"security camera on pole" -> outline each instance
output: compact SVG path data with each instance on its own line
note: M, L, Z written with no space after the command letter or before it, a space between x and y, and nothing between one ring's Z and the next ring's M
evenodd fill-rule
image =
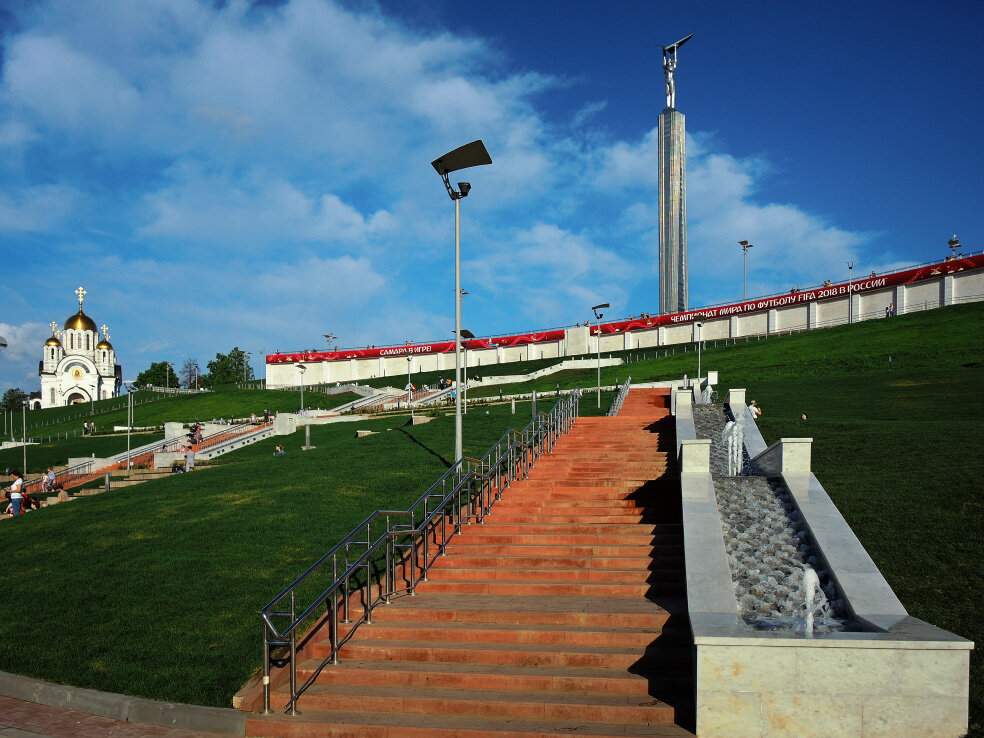
M459 170L492 163L491 158L482 140L477 140L449 152L431 163L442 179L446 189L455 206L454 228L455 234L455 373L455 463L462 458L461 373L461 293L460 264L460 200L468 195L472 185L467 182L458 182L458 191L452 188L448 174Z

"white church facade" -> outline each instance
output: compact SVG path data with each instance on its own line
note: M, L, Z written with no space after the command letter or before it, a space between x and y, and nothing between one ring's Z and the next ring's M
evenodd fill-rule
M41 382L41 408L57 407L115 397L119 395L122 384L122 368L116 362L115 350L109 340L108 327L103 325L101 338L95 321L83 312L82 305L86 291L80 286L76 291L79 301L79 311L65 320L62 331L57 331L57 323L51 322L52 336L44 343L42 360L39 365L39 374Z

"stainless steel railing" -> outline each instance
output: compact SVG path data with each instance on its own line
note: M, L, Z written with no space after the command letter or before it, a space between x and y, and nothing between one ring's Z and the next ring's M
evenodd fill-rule
M618 415L621 409L625 399L630 389L631 382L631 378L629 376L621 386L607 414L610 418Z
M549 413L540 413L521 431L511 430L502 436L481 459L462 458L449 468L407 511L381 510L369 516L261 610L263 634L263 677L264 713L270 713L271 665L289 668L290 699L284 708L288 714L297 714L297 700L328 664L338 664L340 650L362 623L371 623L373 608L390 603L393 596L402 593L413 596L420 581L427 581L430 568L446 551L447 542L466 525L483 523L491 507L513 480L525 478L539 456L551 450L561 436L569 432L577 418L581 393L578 388L559 401ZM310 635L328 626L330 650L304 683L297 687L298 632L313 618ZM327 576L332 582L299 611L298 590L318 575ZM353 596L361 599L361 613L353 620ZM343 637L340 632L339 623L350 625ZM326 612L316 615L324 605Z

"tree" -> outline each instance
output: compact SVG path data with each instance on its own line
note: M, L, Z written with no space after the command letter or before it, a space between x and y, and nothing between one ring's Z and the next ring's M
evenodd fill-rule
M201 374L200 367L197 359L189 358L184 363L181 368L180 375L181 382L187 387L191 388L196 386L196 384L200 385L200 381L196 382L196 380L200 380Z
M248 363L246 353L235 346L228 354L217 353L215 359L208 362L209 380L212 386L250 380L254 378L252 367Z
M162 361L160 362L153 362L148 369L138 374L135 383L140 386L153 385L156 387L165 387L167 386L177 388L179 385L179 380L169 362Z
M22 402L28 399L28 395L19 388L11 388L6 391L0 401L0 410L7 411L15 410L20 411L22 406Z

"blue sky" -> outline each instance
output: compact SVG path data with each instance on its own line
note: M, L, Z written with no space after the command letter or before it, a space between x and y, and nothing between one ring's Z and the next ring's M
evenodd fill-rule
M85 285L87 314L107 324L128 378L156 360L207 359L236 345L256 353L324 347L323 333L335 332L342 347L450 338L453 321L452 205L429 161L474 138L484 139L495 163L466 174L474 188L462 207L464 325L479 335L568 325L586 319L594 302L612 302L612 317L658 311L655 123L664 103L659 44L696 34L679 54L677 107L687 115L691 307L741 298L741 239L751 239L749 295L846 278L847 258L863 272L940 258L953 231L974 252L983 244L980 33L984 11L979 3L686 3L561 1L466 3L438 0L226 2L187 0L7 2L0 8L0 259L0 332L11 345L0 354L0 388L36 389L39 353L51 320L62 321L77 308L73 289Z

